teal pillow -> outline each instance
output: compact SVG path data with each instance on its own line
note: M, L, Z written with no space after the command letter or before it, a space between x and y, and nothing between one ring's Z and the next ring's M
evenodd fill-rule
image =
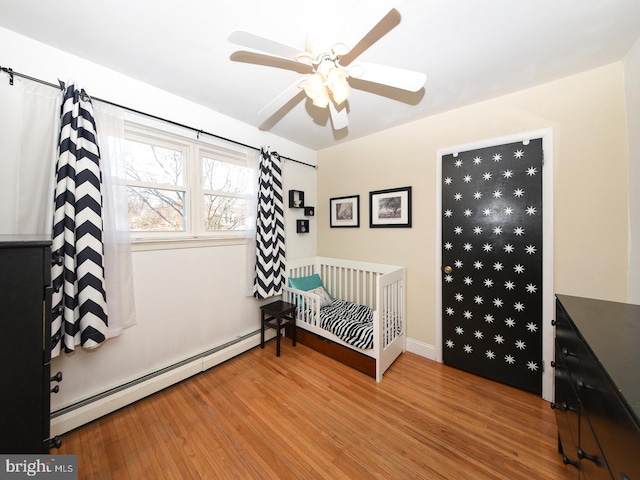
M308 291L318 287L324 287L321 279L318 274L312 274L314 275L303 277L293 278L289 278L288 283L291 288L294 288L299 290Z

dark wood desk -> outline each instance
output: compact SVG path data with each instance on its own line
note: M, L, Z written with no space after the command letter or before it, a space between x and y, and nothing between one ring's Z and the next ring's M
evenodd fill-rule
M296 305L282 301L277 301L260 307L261 311L261 341L260 346L264 349L265 328L272 328L276 330L276 340L277 344L276 353L276 357L280 356L281 331L286 325L290 325L292 330L292 345L296 346L296 328L295 315Z

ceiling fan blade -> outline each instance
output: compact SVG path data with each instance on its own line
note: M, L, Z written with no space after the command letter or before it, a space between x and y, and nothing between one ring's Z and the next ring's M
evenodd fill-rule
M262 123L271 117L283 107L297 95L303 91L300 86L302 80L298 80L291 85L260 110L257 115Z
M296 60L300 57L308 56L308 53L302 51L281 43L246 31L238 30L232 32L228 38L229 42L242 46L258 50L283 58L291 60Z
M426 74L422 73L390 66L358 61L349 68L349 76L355 78L413 92L416 92L423 87L426 81Z
M348 127L348 117L346 105L339 111L331 100L329 103L330 115L334 130L339 130Z
M394 10L390 2L367 2L367 8L362 10L356 19L349 22L349 32L343 43L335 45L336 53L342 56L346 56L355 47L386 17Z

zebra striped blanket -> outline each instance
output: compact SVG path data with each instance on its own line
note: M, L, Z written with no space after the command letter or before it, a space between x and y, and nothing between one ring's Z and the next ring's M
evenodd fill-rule
M320 309L320 327L334 334L344 341L358 348L367 349L373 348L373 310L368 307L340 299L334 299L331 304Z

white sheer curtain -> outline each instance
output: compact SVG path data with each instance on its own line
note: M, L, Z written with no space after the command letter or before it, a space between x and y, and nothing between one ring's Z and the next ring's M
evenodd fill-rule
M256 265L256 225L257 209L258 191L259 169L260 155L259 151L247 151L247 162L250 173L250 183L247 194L246 214L245 223L245 237L247 238L246 259L246 296L254 296L255 267Z
M13 86L4 77L0 83L0 189L0 234L33 234L50 235L52 226L54 174L59 126L59 112L61 97L59 90L27 80L15 77Z
M105 280L109 315L108 338L120 335L124 329L136 324L136 315L128 217L124 144L124 113L121 109L96 101L93 105L101 157L104 193L103 204Z

